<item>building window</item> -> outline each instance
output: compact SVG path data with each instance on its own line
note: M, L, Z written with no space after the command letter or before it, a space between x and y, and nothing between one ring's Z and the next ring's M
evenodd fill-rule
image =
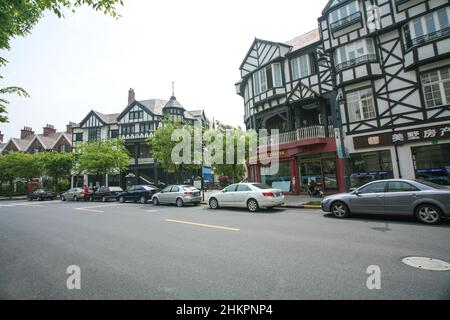
M376 60L376 55L373 40L369 38L356 41L346 45L339 48L334 51L334 60L336 71L338 72L345 68L369 61Z
M330 13L330 24L332 30L338 30L350 25L361 18L361 14L359 8L358 1L353 1L344 6L340 7L340 8L335 10Z
M389 150L380 151L361 153L356 153L350 154L350 158L351 186L357 188L369 182L377 180L393 178L392 163L390 152Z
M74 136L74 141L83 141L83 133L75 133Z
M275 88L284 86L283 85L282 74L281 63L275 63L273 64L272 65L272 73L273 87Z
M110 138L113 139L118 137L119 135L119 130L117 129L113 129L115 130L110 130Z
M431 40L446 36L450 34L450 6L436 11L415 19L410 22L405 28L405 32L406 42L408 48L419 44L427 42Z
M291 63L291 68L293 77L293 81L294 80L306 77L310 75L311 75L312 71L310 60L310 56L308 55L303 55L292 60Z
M140 126L140 133L149 133L149 131L153 131L154 129L154 123L141 123Z
M38 153L43 151L42 147L34 147L32 150L33 153Z
M60 145L58 148L58 152L63 153L67 153L68 151L68 145L64 144Z
M139 147L139 158L151 158L151 155L150 146L145 144L141 144Z
M88 141L100 140L101 138L101 129L99 128L89 128L88 131Z
M261 182L270 186L281 190L284 192L292 192L292 186L291 182L292 176L290 162L279 162L279 169L276 174L272 174L269 166L265 166L261 165L260 170Z
M123 135L134 134L135 132L135 125L133 124L131 125L123 125L121 128L122 133Z
M438 145L416 147L412 148L412 153L416 176L417 179L419 179L443 185L450 186L450 144L440 144Z
M143 119L143 111L141 110L139 111L133 111L129 112L129 120L136 120Z
M246 103L249 99L250 95L249 85L249 82L247 82L244 89L244 100Z
M423 73L421 76L422 85L426 104L427 107L436 107L450 104L450 67L445 67L443 68Z
M267 79L266 70L265 68L263 69L258 71L253 74L253 82L255 90L255 94L257 95L267 91L268 87L267 86Z
M346 96L347 106L349 117L350 122L353 122L365 120L372 119L376 117L375 107L373 99L373 95L372 90L369 88L348 93Z

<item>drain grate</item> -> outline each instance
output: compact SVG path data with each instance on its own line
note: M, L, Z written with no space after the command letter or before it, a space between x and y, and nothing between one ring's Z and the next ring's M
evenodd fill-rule
M402 262L409 266L421 269L435 271L449 271L450 269L450 264L444 261L437 259L425 257L407 257L402 260Z

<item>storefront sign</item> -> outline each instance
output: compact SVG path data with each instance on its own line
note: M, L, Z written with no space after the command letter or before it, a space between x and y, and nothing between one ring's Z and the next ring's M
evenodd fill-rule
M249 157L249 161L252 162L254 162L258 160L259 157L259 160L263 159L267 159L280 158L285 156L285 151L280 150L282 151L272 152L268 152L266 153L260 152L258 158L258 154L255 154Z
M442 126L419 128L384 133L364 136L354 137L353 140L355 149L367 148L377 146L399 145L407 143L411 143L421 141L433 140L450 138L450 125L444 125Z

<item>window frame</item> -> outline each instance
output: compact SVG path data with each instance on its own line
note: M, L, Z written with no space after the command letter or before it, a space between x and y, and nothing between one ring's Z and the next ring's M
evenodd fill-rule
M377 107L375 102L374 95L372 87L366 87L351 91L345 93L346 96L345 101L348 117L348 123L352 123L371 120L376 119L377 115ZM366 118L364 116L364 109L363 102L366 101L371 101L373 116ZM351 103L358 103L358 110L360 115L360 119L354 119L353 117L357 113L352 111L350 102L349 102L352 95L357 95L355 99ZM371 95L370 100L368 99L363 100L361 97L363 92L370 92Z
M431 108L435 108L445 106L450 104L450 95L447 97L445 85L446 83L450 91L450 65L422 72L420 75L420 83L422 88L422 92L425 104L425 109ZM435 104L436 100L435 96L435 92L433 86L437 86L439 89L439 98L442 104ZM429 99L427 99L427 95L426 88L431 87L432 101L434 105L429 105ZM437 72L438 80L436 81L431 81L431 75L433 72ZM448 78L444 79L442 77L442 70L447 69ZM425 80L424 78L427 74L429 77L429 83L425 84L424 82Z
M311 58L309 53L295 57L290 60L290 65L292 76L292 81L297 80L305 78L310 76L313 74L312 71ZM307 63L306 64L306 70L304 70L304 65L302 68L302 63ZM304 61L302 62L302 59L306 60L306 62Z
M369 62L370 61L374 61L378 59L374 40L371 38L363 38L351 42L335 49L333 53L334 65L337 73L343 70L360 64ZM358 54L360 48L363 48L363 54ZM350 57L350 53L354 54L353 58ZM357 45L362 43L362 46ZM345 56L343 59L343 54Z
M413 19L405 25L404 30L406 41L406 45L408 49L413 47L450 34L450 6L438 9ZM440 13L444 11L447 17L446 26L442 24ZM433 18L432 19L434 30L429 30L429 18ZM420 27L421 34L418 34L417 29Z

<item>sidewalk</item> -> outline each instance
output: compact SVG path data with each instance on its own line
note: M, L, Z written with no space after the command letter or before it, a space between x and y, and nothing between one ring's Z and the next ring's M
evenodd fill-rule
M26 200L27 198L27 196L25 195L21 196L13 196L12 198L3 196L0 196L0 201L5 201L22 200Z
M315 209L319 209L321 208L320 204L307 204L311 202L320 203L322 199L323 198L318 198L310 197L306 195L286 195L285 198L285 204L281 207L292 208ZM201 203L203 204L207 204L208 202L209 196L213 193L218 191L220 190L214 190L212 191L208 190L205 194L205 201Z

